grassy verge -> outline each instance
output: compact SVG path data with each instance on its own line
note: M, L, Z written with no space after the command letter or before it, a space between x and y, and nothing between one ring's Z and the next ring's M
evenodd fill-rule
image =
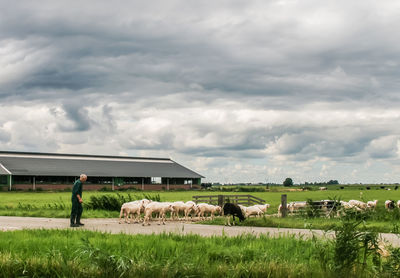
M340 226L341 220L336 218L332 219L322 218L312 218L290 217L291 216L284 218L273 217L251 218L247 219L243 222L239 222L237 218L236 222L236 226L268 227L285 228L306 229L333 230ZM368 231L372 231L382 233L399 233L400 222L398 221L393 222L389 221L381 222L383 221L374 221L365 221L365 226L362 227L362 230ZM224 225L225 219L222 217L218 217L213 220L210 220L198 222L199 224L218 225Z
M337 269L345 270L342 277L392 277L384 275L393 273L398 260L384 259L379 267L367 256L365 261L358 261L358 256L363 254L357 248L357 257L349 269L345 268L333 260L337 247L333 242L313 239L302 240L291 237L270 238L266 236L256 237L251 235L234 237L203 237L195 235L174 235L170 234L154 235L115 235L86 231L58 230L28 230L23 231L0 232L0 277L7 277L126 277L337 277ZM389 262L395 266L390 267Z

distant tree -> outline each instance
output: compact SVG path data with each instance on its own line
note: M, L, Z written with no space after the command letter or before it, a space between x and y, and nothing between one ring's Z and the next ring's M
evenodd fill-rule
M327 182L328 185L332 185L336 184L336 185L340 183L336 180L331 180Z
M286 187L293 186L293 180L290 178L286 178L284 182L283 181L283 186L288 186Z

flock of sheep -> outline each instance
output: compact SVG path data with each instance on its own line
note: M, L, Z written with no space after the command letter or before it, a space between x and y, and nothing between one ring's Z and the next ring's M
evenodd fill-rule
M191 201L184 202L180 201L174 202L158 202L145 199L125 203L121 206L119 222L121 225L123 215L125 223L137 223L142 222L142 225L149 225L154 213L159 219L159 224L165 224L167 214L168 212L172 220L182 220L189 221L189 215L192 221L194 216L199 220L205 220L207 217L212 220L216 215L229 215L238 216L240 220L252 216L259 217L265 214L270 206L269 204L248 206L236 205L232 204L229 208L203 203L196 204L195 202ZM345 209L353 209L359 211L370 209L375 209L379 200L364 202L357 200L351 200L347 202L340 200L340 208ZM291 214L304 209L308 206L308 202L292 202L287 204L287 209ZM396 207L400 208L400 200L396 202L388 199L385 203L385 208L389 210ZM327 211L329 203L334 202L331 200L321 200L321 209ZM281 216L283 209L281 204L278 208L278 216ZM229 218L227 223L230 225Z
M153 214L158 215L159 220L159 224L165 224L167 213L168 211L172 220L182 220L189 221L189 214L192 220L195 217L200 220L205 220L208 216L211 220L217 215L226 215L228 214L238 216L237 214L233 214L228 211L224 211L220 206L203 203L196 204L195 202L191 201L184 202L180 201L174 202L158 202L145 199L125 203L121 206L119 222L121 225L123 215L125 223L137 223L142 222L142 225L150 225L150 221L152 218ZM268 203L263 205L256 205L247 207L238 205L241 211L243 217L258 216L264 215L270 206ZM141 216L143 212L143 219Z
M370 209L376 209L378 202L378 200L370 201L365 202L357 200L351 200L347 202L345 201L340 201L339 212L349 209L353 209L357 211L364 211ZM302 202L292 202L287 204L287 211L292 214L298 211L305 209L309 204L304 201ZM385 200L385 208L388 210L394 209L396 207L400 208L400 200L396 202L392 200ZM320 200L321 205L321 209L327 211L328 209L328 204L334 202L333 200ZM283 208L282 205L279 205L278 210L278 216L281 216Z

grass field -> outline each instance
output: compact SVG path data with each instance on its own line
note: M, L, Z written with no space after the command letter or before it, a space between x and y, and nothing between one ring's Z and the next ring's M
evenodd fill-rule
M285 189L281 187L271 192L249 192L243 193L235 192L181 191L173 191L167 192L163 191L143 192L106 192L84 191L83 196L85 202L89 202L91 196L117 196L116 193L125 196L130 195L135 198L143 198L143 194L155 195L159 194L161 201L185 201L192 200L192 195L215 195L222 194L227 195L246 194L250 194L263 199L271 205L268 214L276 214L282 193L287 194L288 202L297 201L330 199L334 198L344 200L356 199L365 201L378 199L378 213L371 215L367 220L366 228L376 231L385 232L389 232L398 231L400 224L400 217L398 213L388 213L383 209L385 200L389 199L394 200L400 200L400 190L383 190L378 187L373 187L369 190L365 190L365 186L354 186L341 189L337 186L325 191L315 190L311 191L280 191ZM71 192L0 192L0 215L69 218L71 205L70 203ZM283 219L275 217L268 217L261 219L249 219L241 224L246 225L268 227L281 227L304 228L327 229L335 227L339 223L339 219L292 217ZM118 211L84 209L83 218L116 218L120 215ZM214 221L205 222L211 224L222 224L222 219Z
M349 265L347 257L340 256L341 248L340 242L326 241L314 239L305 240L292 237L270 238L266 236L256 237L251 235L234 237L203 237L195 235L174 235L170 234L152 235L115 235L86 231L60 230L28 230L23 231L0 232L0 277L170 277L340 277L398 277L398 258L393 255L385 259L374 253L364 253L360 240L356 242L357 249Z

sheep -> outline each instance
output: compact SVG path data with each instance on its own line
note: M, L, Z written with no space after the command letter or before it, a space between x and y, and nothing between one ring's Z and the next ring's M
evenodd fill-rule
M200 219L205 219L205 213L210 214L211 219L215 218L214 217L214 214L219 212L221 211L221 207L208 204L204 203L201 203L197 205L197 213Z
M124 220L127 224L130 213L134 213L132 212L135 211L136 214L136 212L134 208L136 204L137 205L142 201L138 200L136 201L128 202L123 204L121 207L120 213L119 224L121 224L121 219L123 214L124 216Z
M172 203L172 208L173 212L171 214L171 218L174 219L176 217L179 221L179 213L181 212L185 212L186 207L184 202L180 201L177 201Z
M350 200L348 203L353 206L356 207L357 207L361 209L365 209L363 210L367 209L367 204L364 202L356 200Z
M270 204L265 204L263 205L254 205L254 207L258 207L264 214L268 211L267 210L270 206Z
M150 225L149 220L151 219L152 215L152 213L159 213L160 220L159 224L160 226L161 222L165 225L165 216L166 212L171 210L172 204L173 203L161 202L153 202L151 203L150 203L146 206L145 211L144 221L142 225L144 226L146 223L146 221L148 225Z
M128 219L130 215L130 219L131 218L129 222L130 224L132 220L132 217L133 215L134 223L137 223L141 221L141 212L145 207L144 203L143 202L139 202L141 203L129 205L128 208Z
M319 190L327 190L327 187L319 187Z
M394 201L390 200L386 200L385 203L385 207L387 210L391 210L395 208L395 204L396 205Z
M291 214L293 214L295 211L306 208L307 206L307 202L303 201L304 202L292 202L288 205L288 209L289 209Z
M185 216L185 220L188 221L188 217L190 213L191 215L191 219L192 217L192 213L196 213L197 209L197 204L192 201L187 201L185 204L185 212L184 210Z
M361 209L357 206L352 203L343 201L340 201L341 207L344 209L354 209L358 211L361 211Z
M278 217L281 217L282 215L283 207L281 203L278 207ZM290 209L289 208L289 204L286 204L286 210Z
M251 207L246 207L246 211L245 215L247 218L252 215L259 216L260 216L264 213L263 212L259 207L255 206L249 206Z
M231 226L230 221L230 215L234 216L233 217L233 225L235 225L235 216L237 216L241 222L245 220L245 216L243 214L241 209L238 205L231 203L225 203L222 209L223 211L223 215L227 217L226 218L228 226ZM226 222L225 220L225 224L226 226Z
M400 208L400 200L398 200L397 203L397 207Z
M146 199L141 199L143 200L138 200L125 203L121 206L120 217L119 222L121 225L121 221L122 215L124 215L125 221L126 224L130 215L131 214L136 213L138 216L138 220L141 221L140 217L140 213L143 213L145 208L147 204L151 203L153 201ZM136 204L138 204L141 203L140 210L138 213L134 208L133 210L129 208L130 206Z
M378 200L373 200L375 201L368 201L367 203L367 207L371 209L375 209L377 206Z
M242 205L238 204L238 206L241 210L243 215L247 215L246 214L247 207L246 207Z

